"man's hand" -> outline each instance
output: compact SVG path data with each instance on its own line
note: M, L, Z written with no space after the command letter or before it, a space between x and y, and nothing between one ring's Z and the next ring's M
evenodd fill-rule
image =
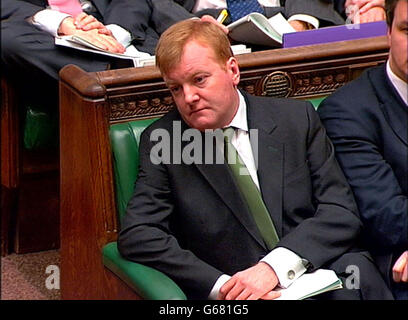
M380 7L374 7L364 12L365 13L360 12L360 23L365 23L369 22L382 21L386 19L386 13L384 9Z
M63 20L58 30L58 35L77 35L83 38L96 46L102 49L115 53L125 53L125 48L111 35L100 33L100 29L96 28L86 31L76 28L75 21L71 16ZM93 23L91 20L87 20L88 22Z
M97 29L99 33L104 34L110 36L112 36L112 32L103 24L94 17L94 16L86 14L85 12L82 12L75 18L74 23L77 29L80 29L84 31L88 31L90 30Z
M278 279L273 269L267 264L263 262L260 262L252 267L237 273L221 287L219 294L218 299L223 300L256 300L260 299L271 300L281 296L280 292L272 291L278 285Z
M311 29L310 25L306 22L298 20L291 20L293 21L289 21L289 23L297 32L302 31L308 30Z
M346 0L345 5L346 12L348 12L352 15L351 18L353 23L363 23L370 22L381 21L386 19L385 6L385 0Z
M213 17L209 15L203 15L201 18L202 21L204 21L212 23L218 26L223 30L225 34L227 34L229 33L229 29L221 23L219 22Z
M392 270L393 274L393 280L396 282L408 282L408 251L405 251L399 258L394 265Z
M378 6L384 8L385 8L385 0L346 0L344 7L346 8L350 6L357 6L358 9L363 12L363 13L367 11L371 8Z

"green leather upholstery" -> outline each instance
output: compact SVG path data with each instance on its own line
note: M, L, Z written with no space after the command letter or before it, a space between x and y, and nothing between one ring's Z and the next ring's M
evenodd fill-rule
M125 213L127 204L133 192L134 184L137 177L139 161L138 151L140 136L143 130L156 119L151 119L147 120L141 120L120 124L112 125L110 129L110 137L113 156L114 169L116 188L116 199L118 212L120 221ZM185 300L186 296L173 280L155 269L123 259L118 251L116 242L111 242L104 246L102 250L103 260L104 265L133 289L140 296L145 299L154 300Z
M27 109L25 117L23 133L24 148L30 150L35 150L47 148L56 148L58 145L58 121L57 114L53 115L50 112L44 111L39 108L29 106Z
M125 123L112 125L110 129L110 138L113 156L114 169L116 188L116 196L117 206L120 222L125 212L127 204L133 192L134 185L138 172L139 161L138 152L140 138L141 134L145 128L156 120L156 119L139 120Z
M180 288L168 277L164 274L152 268L123 259L118 251L116 242L112 242L104 246L103 251L103 262L105 266L114 273L126 283L140 296L145 299L152 300L186 300L186 297Z
M315 109L317 110L320 104L326 97L327 96L324 96L322 97L310 99L306 99L311 102Z

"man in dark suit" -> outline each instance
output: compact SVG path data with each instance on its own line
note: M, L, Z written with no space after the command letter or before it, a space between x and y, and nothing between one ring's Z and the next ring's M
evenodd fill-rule
M32 90L33 98L37 97L36 92L41 92L44 97L44 90L40 90L36 84L40 83L42 88L46 88L47 95L57 92L58 74L61 68L67 64L75 64L87 71L101 71L119 64L121 60L99 55L75 51L71 49L59 47L54 44L54 36L59 35L70 35L79 32L90 41L99 44L106 45L106 49L113 52L123 52L124 48L137 40L142 41L145 37L145 28L140 21L144 21L144 15L150 15L150 8L145 1L119 0L100 0L88 1L85 10L82 29L78 25L74 25L75 19L67 14L60 13L55 10L45 10L48 4L48 0L4 0L1 4L1 28L2 33L1 42L2 67L9 78L14 78L19 85L25 82L27 89L26 93ZM51 99L54 104L55 99Z
M185 292L190 299L273 299L280 295L275 290L278 285L286 287L304 273L323 267L333 269L345 280L344 289L324 294L321 298L358 299L389 299L391 295L368 253L359 251L357 247L361 224L351 191L334 157L334 150L311 104L307 102L251 96L236 89L241 79L237 61L232 54L226 34L213 24L199 20L186 20L169 28L161 37L156 52L156 62L171 93L177 107L144 131L140 144L140 169L134 193L123 221L117 244L122 255L128 259L154 267L170 276ZM240 164L244 163L246 171L237 171L233 161L224 162L219 142L223 141L220 127L233 132L231 143L237 150ZM359 269L358 286L350 285L350 268ZM221 139L213 138L221 132Z
M358 79L338 90L324 101L319 109L320 116L335 147L336 154L354 193L362 218L365 242L378 264L383 274L387 279L397 299L408 299L408 182L408 104L407 100L408 58L407 47L408 5L406 0L386 1L389 43L390 47L389 58L386 64L368 70Z
M27 68L31 65L41 70L54 79L58 79L58 72L65 64L72 63L76 64L87 71L98 71L105 70L112 59L93 55L79 54L68 49L56 47L53 40L56 35L69 35L79 31L83 35L92 34L90 29L107 30L106 26L111 25L122 28L124 32L128 32L130 41L144 38L145 34L144 26L138 22L146 15L150 15L150 9L145 1L137 2L129 0L93 0L91 8L87 7L90 23L85 28L72 30L74 19L68 15L59 17L53 23L53 10L45 10L48 3L44 0L27 0L23 1L5 0L2 4L2 60L7 66ZM115 44L121 41L123 46L131 45L131 41L127 42L115 38L115 32L109 32L111 42ZM98 37L102 41L107 38L107 34L100 32L94 38ZM109 46L108 50L114 52L123 52L123 50L118 50L113 46ZM39 19L43 17L50 19L44 23Z

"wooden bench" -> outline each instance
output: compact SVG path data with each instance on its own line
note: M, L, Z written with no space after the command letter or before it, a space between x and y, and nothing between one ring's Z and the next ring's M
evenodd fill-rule
M137 298L134 293L103 266L101 248L107 243L116 240L119 227L115 197L115 188L109 132L110 125L140 119L158 117L174 107L171 96L156 67L122 69L92 73L87 73L75 66L71 65L65 67L60 74L60 195L61 289L62 299L116 299ZM388 45L385 37L367 39L288 49L279 49L245 54L238 56L241 72L241 87L249 92L257 95L282 96L300 99L321 99L346 83L356 78L364 69L380 64L387 59Z
M27 130L26 124L28 119L25 106L22 106L20 93L17 91L16 84L12 82L2 72L1 79L1 88L2 92L1 103L1 207L1 255L4 256L10 253L26 253L59 248L59 155L57 146L30 149L23 146L24 136L34 142L35 138L26 135L35 130ZM41 116L48 117L45 113L37 113L35 117ZM58 106L54 106L56 115Z

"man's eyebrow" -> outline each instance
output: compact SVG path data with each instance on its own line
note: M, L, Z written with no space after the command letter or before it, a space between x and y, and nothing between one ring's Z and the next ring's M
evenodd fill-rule
M406 28L408 25L408 21L404 20L406 21L401 21L397 24L398 28Z

